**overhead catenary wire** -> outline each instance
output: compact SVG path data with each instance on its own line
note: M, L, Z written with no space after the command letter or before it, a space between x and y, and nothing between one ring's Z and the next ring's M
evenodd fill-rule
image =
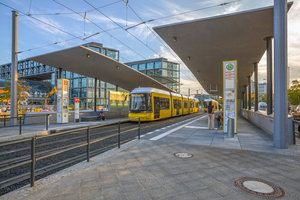
M30 14L31 15L61 15L76 14L72 12L68 13L44 13ZM99 7L98 8L98 9L102 8L118 3L123 1L124 0L120 0L115 2ZM83 13L88 12L86 13L94 11L96 9L90 9L92 10L81 12L78 13ZM26 15L28 15L27 13Z
M128 31L122 27L122 26L106 15L94 6L91 4L86 0L84 0L85 2L95 9L100 13L111 21L118 26L128 33L137 40L148 48L153 52L160 57L161 57L159 53L158 53L146 44L133 34Z
M85 19L87 20L97 27L110 36L119 42L123 45L125 46L132 51L146 60L147 60L147 59L136 51L134 50L130 47L121 41L120 40L109 33L101 27L88 18ZM55 0L53 0L53 1L62 6L79 15L82 17L83 17L83 15L66 6Z

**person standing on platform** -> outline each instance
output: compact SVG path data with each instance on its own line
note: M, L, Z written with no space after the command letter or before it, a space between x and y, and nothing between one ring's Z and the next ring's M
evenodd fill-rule
M210 129L214 129L214 106L212 105L212 101L210 101L209 104L208 108L207 106L208 120L208 128Z

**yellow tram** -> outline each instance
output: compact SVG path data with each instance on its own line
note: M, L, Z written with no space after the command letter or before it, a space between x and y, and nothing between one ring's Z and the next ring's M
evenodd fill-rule
M219 106L218 102L212 99L205 99L204 102L204 111L206 112L207 111L207 107L209 104L209 102L212 102L213 107L214 105L214 110L218 110L218 106Z
M139 117L141 121L150 121L173 117L186 114L195 113L199 111L199 100L195 98L190 98L186 96L179 94L153 88L143 87L145 88L138 88L134 89L131 93L130 109L129 113L128 118L132 118Z

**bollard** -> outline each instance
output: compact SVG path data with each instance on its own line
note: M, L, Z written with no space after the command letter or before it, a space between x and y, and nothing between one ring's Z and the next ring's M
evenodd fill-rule
M140 118L139 116L138 125L138 140L140 140Z
M227 135L228 133L227 137L232 138L234 137L234 118L230 118L229 116L227 124Z
M20 120L19 124L20 122L19 131L19 132L21 136L22 124L21 126L22 122L21 123L22 119L20 116Z
M90 154L90 126L88 126L87 133L87 162L89 162Z
M32 160L31 165L31 187L35 186L34 185L35 179L35 137L33 137L31 141L31 162Z
M118 148L120 148L120 121L118 124Z

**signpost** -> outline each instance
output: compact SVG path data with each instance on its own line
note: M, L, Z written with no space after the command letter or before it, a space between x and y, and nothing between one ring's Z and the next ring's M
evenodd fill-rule
M69 122L69 118L68 114L69 114L68 110L69 108L69 80L67 79L58 79L57 82L57 123L67 123Z
M79 101L80 101L78 97L76 98L75 99L75 122L79 122Z
M228 130L228 118L233 118L234 120L234 133L236 133L237 125L237 73L237 62L238 61L235 60L231 61L224 61L223 64L223 116L223 132L227 132Z

